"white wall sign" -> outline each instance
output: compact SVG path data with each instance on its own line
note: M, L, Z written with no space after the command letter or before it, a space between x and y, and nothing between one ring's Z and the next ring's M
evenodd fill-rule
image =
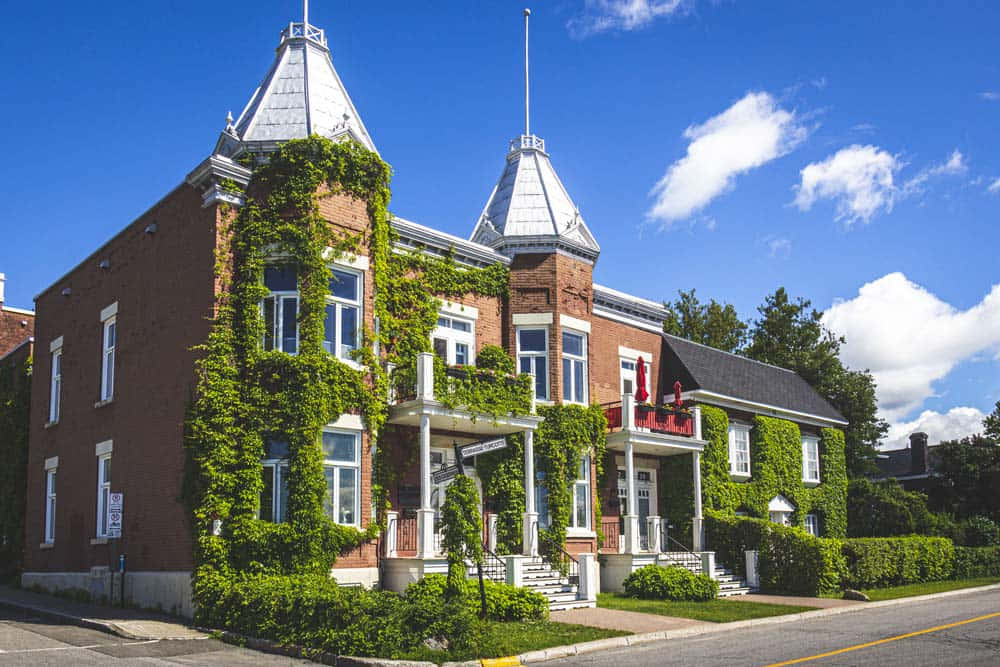
M110 538L121 538L123 515L123 493L118 492L109 494L108 513L108 532L107 536Z

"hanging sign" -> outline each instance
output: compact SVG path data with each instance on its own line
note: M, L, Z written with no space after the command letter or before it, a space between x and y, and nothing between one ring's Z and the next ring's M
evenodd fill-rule
M107 537L112 538L121 538L123 515L123 493L109 493L109 498L107 514Z
M440 469L432 473L432 480L434 484L440 484L454 478L460 471L460 467L457 465L452 465Z
M456 449L460 458L464 459L505 448L509 445L504 437L480 441L462 446Z

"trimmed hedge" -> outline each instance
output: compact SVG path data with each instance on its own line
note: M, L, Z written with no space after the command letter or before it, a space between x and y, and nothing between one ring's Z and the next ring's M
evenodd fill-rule
M847 559L847 572L843 582L845 587L862 589L883 587L948 579L952 574L955 554L952 542L948 538L912 536L899 538L856 538L843 541L843 552Z
M484 585L486 593L488 618L500 621L519 621L544 620L548 618L549 607L547 598L540 593L527 589L484 580ZM445 595L446 576L438 574L431 574L407 587L405 596L408 601L430 605L440 604ZM478 583L477 579L465 580L466 598L470 611L478 612L480 603Z
M746 562L744 552L750 550L755 551L760 549L761 542L774 524L766 520L746 517L737 517L706 509L703 517L707 544L716 552L717 562L723 563L741 577L746 577Z
M838 591L846 569L846 563L841 551L841 541L832 539L819 539L798 528L773 524L765 534L760 545L759 564L760 586L765 590L813 596Z
M982 547L971 547L955 546L954 551L954 563L952 578L957 579L967 579L985 577L1000 576L1000 546Z
M719 583L706 574L695 574L684 568L672 566L667 567L651 564L633 572L626 577L623 584L626 595L639 598L678 601L705 601L715 599L718 593Z

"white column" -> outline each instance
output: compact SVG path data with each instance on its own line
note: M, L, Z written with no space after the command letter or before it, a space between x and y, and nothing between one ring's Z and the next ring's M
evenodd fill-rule
M416 391L418 399L434 400L434 381L433 377L434 365L434 355L431 353L419 353L417 359L417 384Z
M702 573L712 578L715 576L715 552L702 552L701 557Z
M525 512L523 517L522 546L522 553L527 556L536 556L538 552L538 545L537 528L538 516L535 505L535 479L533 453L533 430L526 430L523 435L524 443L524 464L525 476L524 480L525 496Z
M625 461L627 484L627 512L624 516L624 533L623 537L625 541L624 554L638 554L640 549L639 518L636 509L638 505L636 493L633 447L630 431L634 429L635 415L634 398L628 394L623 394L622 401L622 419L623 429L626 433L625 452Z
M702 510L702 496L700 466L700 452L692 452L693 477L694 514L692 528L693 551L702 551L704 547L704 534Z
M661 516L652 515L647 518L647 526L649 546L649 551L655 554L662 552L661 545L662 541L661 530Z
M398 512L394 511L386 511L386 532L385 536L386 550L386 558L392 558L397 557Z
M420 482L421 504L420 508L417 512L418 518L418 533L417 558L429 558L435 556L434 541L434 512L431 502L430 424L430 415L421 415L419 439L420 447Z
M693 408L692 413L694 435L694 439L702 440L701 406L697 405Z

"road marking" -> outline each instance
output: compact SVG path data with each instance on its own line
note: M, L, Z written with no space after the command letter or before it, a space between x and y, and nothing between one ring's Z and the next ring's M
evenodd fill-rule
M997 612L961 621L947 624L866 643L811 656L771 664L766 667L781 667L820 659L904 639L950 628L972 623L1000 616L1000 612Z
M0 650L0 653L9 654L30 653L54 651L88 650L99 648L140 645L156 643L162 640L147 640L149 641L126 642L111 644L100 644L77 646L72 646L50 647L30 649Z

